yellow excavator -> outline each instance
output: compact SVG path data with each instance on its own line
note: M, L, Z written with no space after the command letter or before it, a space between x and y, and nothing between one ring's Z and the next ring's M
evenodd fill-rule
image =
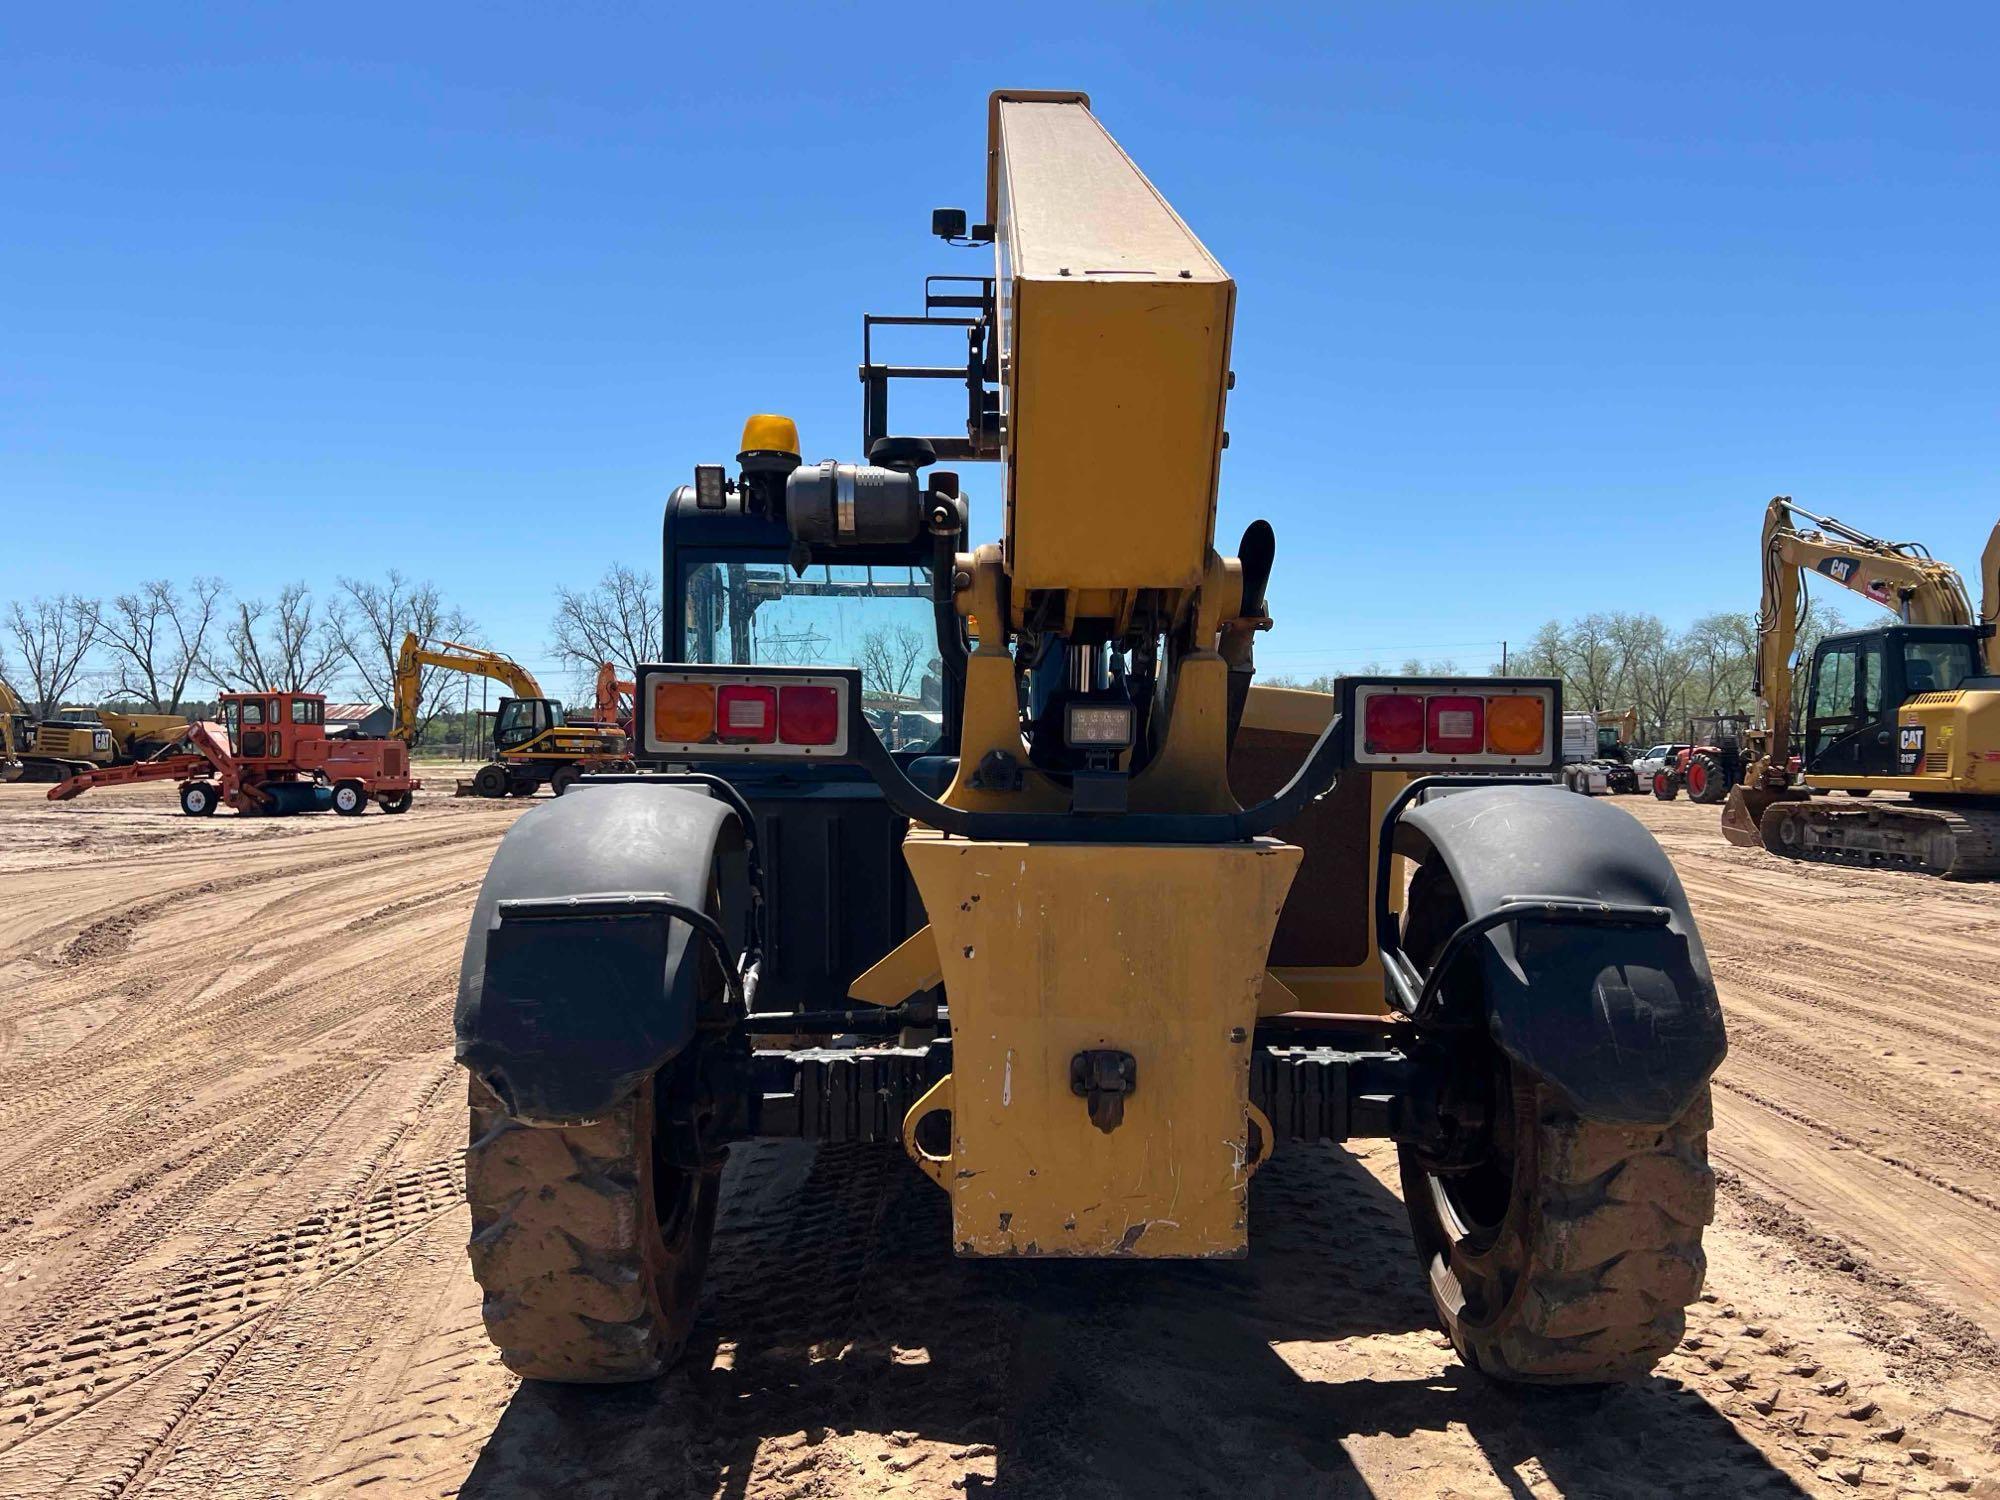
M1887 542L1779 496L1767 506L1760 550L1763 579L1754 685L1768 727L1747 737L1748 762L1725 804L1721 827L1731 843L1799 859L1897 867L1956 877L2000 874L2000 666L1993 637L2000 612L2000 525L1996 525L1981 556L1981 605L1976 615L1962 575L1915 542ZM1825 577L1895 613L1893 625L1829 636L1813 652L1794 748L1792 659L1806 601L1800 578L1809 573ZM1816 793L1842 792L1856 801L1838 806ZM1861 803L1877 792L1907 794L1893 801Z
M568 720L561 702L546 695L532 674L507 655L485 648L444 640L426 642L410 632L401 644L395 677L395 737L413 745L419 726L423 670L432 666L498 681L511 694L500 699L494 722L494 759L459 786L460 793L489 797L530 796L546 783L559 797L587 771L628 771L634 769L625 735L614 725Z

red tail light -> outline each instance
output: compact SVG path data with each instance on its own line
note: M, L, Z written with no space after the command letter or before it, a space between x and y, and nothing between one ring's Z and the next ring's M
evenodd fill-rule
M832 745L838 737L841 725L839 694L833 687L787 685L780 689L778 719L779 738L786 744L810 746Z
M1425 742L1425 702L1424 697L1390 692L1372 696L1366 701L1364 735L1365 748L1371 754L1412 754L1422 752Z

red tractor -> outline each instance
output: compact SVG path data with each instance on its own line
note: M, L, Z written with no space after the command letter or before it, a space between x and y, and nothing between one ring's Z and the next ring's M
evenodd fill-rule
M1752 723L1751 715L1741 713L1712 713L1690 716L1687 739L1692 743L1678 751L1666 767L1654 773L1652 791L1659 800L1674 800L1683 786L1694 803L1721 803L1742 777L1747 760L1745 748Z
M222 722L204 721L190 725L185 741L193 750L124 766L97 769L68 778L49 790L50 801L69 800L94 787L163 780L177 780L182 811L194 816L209 815L223 803L245 814L279 815L330 810L349 816L363 813L371 800L388 813L406 812L420 783L410 776L408 747L401 740L327 736L324 696L317 693L272 692L222 694Z

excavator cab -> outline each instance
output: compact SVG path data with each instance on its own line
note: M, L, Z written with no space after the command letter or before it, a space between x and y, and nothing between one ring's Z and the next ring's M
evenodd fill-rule
M496 711L494 737L495 751L502 752L520 748L552 728L565 723L563 707L559 701L545 698L502 698Z
M1849 776L1895 776L1920 770L1921 756L1905 754L1898 731L1898 713L1908 700L1921 694L1953 692L1980 671L1980 640L1977 628L1895 626L1825 638L1815 649L1803 712L1802 749L1806 774Z

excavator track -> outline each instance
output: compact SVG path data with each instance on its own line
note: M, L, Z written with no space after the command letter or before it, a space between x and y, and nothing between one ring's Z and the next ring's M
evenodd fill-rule
M1839 806L1816 800L1775 802L1761 817L1759 829L1765 849L1782 857L1846 865L1909 869L1955 879L2000 877L2000 812L1909 803Z

